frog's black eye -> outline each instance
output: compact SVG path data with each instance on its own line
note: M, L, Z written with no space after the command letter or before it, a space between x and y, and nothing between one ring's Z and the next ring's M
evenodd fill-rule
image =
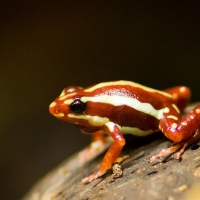
M85 111L86 107L86 103L83 102L78 99L76 100L72 103L71 102L70 109L75 113L83 113Z

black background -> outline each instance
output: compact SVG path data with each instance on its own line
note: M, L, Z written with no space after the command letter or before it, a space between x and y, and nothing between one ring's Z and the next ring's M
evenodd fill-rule
M49 104L58 96L64 87L72 85L86 86L104 81L123 79L130 80L158 89L184 84L190 87L193 92L192 102L200 99L200 84L199 80L200 74L200 18L199 5L191 1L167 1L167 3L153 3L149 1L111 1L107 2L99 1L19 1L1 1L0 10L0 103L1 107L0 122L0 199L18 199L30 188L33 183L74 152L79 150L89 143L90 137L82 134L73 126L58 120L49 114L48 109Z

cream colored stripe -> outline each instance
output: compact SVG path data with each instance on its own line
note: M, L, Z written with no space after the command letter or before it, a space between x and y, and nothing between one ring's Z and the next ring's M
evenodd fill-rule
M115 125L116 125L120 128L117 124L114 123L109 121L110 122L108 122L104 125L107 126L112 133L114 130Z
M178 120L178 118L177 117L172 115L168 115L167 118L172 118L170 119Z
M144 136L148 135L157 131L158 130L149 130L145 131L138 129L140 128L132 127L121 127L121 130L123 134L128 134L128 133L132 134L136 136Z
M159 110L156 110L151 104L147 103L143 103L136 99L122 96L112 95L113 96L105 95L100 95L102 96L88 97L81 97L81 101L85 102L89 101L94 102L105 103L110 104L114 106L117 106L126 105L137 110L138 111L145 113L154 117L158 119L161 119L163 115L164 108Z
M142 85L134 82L121 80L120 81L106 82L101 83L89 88L84 90L86 92L91 92L102 87L108 86L119 85L127 85L140 88L146 91L151 92L155 92L161 94L170 98L172 97L171 95L165 92L153 89Z
M156 132L155 130L149 130L145 131L138 129L140 128L132 127L120 127L119 125L112 122L108 122L104 125L106 126L111 130L109 131L113 131L114 129L115 124L118 128L119 126L119 128L123 134L131 134L137 136L145 136L150 134Z
M53 115L56 117L61 118L59 117L64 117L65 116L64 113L54 113Z
M68 99L63 102L63 103L67 105L70 105L73 101L74 103L74 99Z
M175 112L180 113L179 109L178 108L175 104L172 104L172 107L177 111Z
M68 114L68 117L71 118L82 119L87 121L89 121L87 122L93 126L102 126L109 121L109 119L105 117L94 116L86 115L82 115Z
M110 122L108 118L96 116L84 115L80 115L68 114L68 117L71 118L81 119L86 120L93 126L101 126L105 125L111 130L109 131L113 131L114 127L114 125L118 126L122 133L123 134L132 134L138 136L144 136L148 135L157 131L158 130L149 130L145 131L138 129L140 128L132 127L120 127L119 125L112 122Z
M72 93L70 93L63 96L59 96L59 100L63 100L72 96L77 93L74 92Z
M56 102L52 102L49 107L53 107L58 104Z

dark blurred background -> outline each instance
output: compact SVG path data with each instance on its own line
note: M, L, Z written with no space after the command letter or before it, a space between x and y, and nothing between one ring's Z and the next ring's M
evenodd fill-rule
M48 105L58 96L64 87L72 85L86 86L104 81L123 79L130 80L155 88L160 89L181 84L188 85L193 91L192 101L200 100L200 22L199 4L191 1L171 1L154 4L150 1L142 1L138 2L130 0L106 2L88 1L7 1L0 2L0 102L1 106L0 121L0 199L18 199L40 178L66 158L89 143L90 137L82 134L72 125L59 121L48 113Z

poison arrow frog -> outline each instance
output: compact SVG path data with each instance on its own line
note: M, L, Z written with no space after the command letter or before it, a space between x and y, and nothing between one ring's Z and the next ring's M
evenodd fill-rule
M177 160L185 150L187 146L199 140L200 140L200 105L197 106L182 118L181 113L186 106L190 98L191 93L189 88L184 86L179 86L161 91L150 88L133 82L120 80L122 81L104 82L85 88L75 86L71 86L64 89L59 97L54 100L50 105L49 109L51 114L60 119L74 124L84 133L93 133L93 141L90 146L90 151L82 153L83 159L87 160L91 152L97 151L100 146L104 144L105 134L108 134L113 139L113 143L112 143L104 157L101 165L98 171L83 179L82 182L87 183L103 175L112 165L118 157L125 143L123 135L127 133L139 136L145 136L160 130L166 137L174 142L173 146L167 149L163 149L160 153L150 158L150 163L157 158L179 150L180 151L176 154Z

